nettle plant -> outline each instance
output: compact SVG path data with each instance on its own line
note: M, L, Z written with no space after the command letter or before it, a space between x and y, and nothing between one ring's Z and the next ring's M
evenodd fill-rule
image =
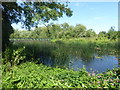
M25 60L26 56L25 51L25 46L21 48L19 48L16 50L15 50L8 48L6 50L3 54L3 64L5 64L10 63L11 67L15 65L21 64L19 63L24 60Z

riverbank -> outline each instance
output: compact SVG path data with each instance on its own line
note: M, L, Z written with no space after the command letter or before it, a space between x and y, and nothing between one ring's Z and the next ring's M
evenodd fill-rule
M78 42L90 42L103 43L114 43L117 42L115 43L119 43L118 40L119 39L113 40L112 40L105 38L100 39L96 37L92 38L78 38L64 39L51 39L52 42L61 41L65 43Z
M36 64L32 62L28 62L24 63L20 64L22 65L15 66L11 68L11 71L5 72L3 72L3 76L2 77L3 79L2 84L3 88L120 88L120 76L119 71L120 73L120 68L117 68L110 71L103 73L105 74L99 73L101 74L90 73L85 70L85 68L83 68L79 71L68 70L59 68L53 68L46 66L42 64Z
M111 48L115 48L115 50L111 51L114 53L109 53L112 55L117 54L116 50L117 49L118 49L117 42L115 41L100 40L90 39L92 40L86 39L67 39L55 40L47 42L46 41L38 42L36 41L14 42L12 47L7 49L5 53L5 57L3 61L3 65L2 72L3 70L2 79L2 87L5 88L120 88L120 68L113 68L113 70L111 70L101 73L97 74L94 72L91 73L87 72L86 67L83 68L77 71L75 71L71 69L63 69L59 67L50 67L46 65L44 65L40 63L38 65L38 60L36 58L40 55L47 58L53 58L56 65L66 65L66 63L70 61L69 60L68 56L71 55L75 55L76 57L80 57L84 59L83 61L88 59L90 62L92 55L90 54L94 54L94 48L101 55L103 55L106 49L107 50L109 51L113 49Z

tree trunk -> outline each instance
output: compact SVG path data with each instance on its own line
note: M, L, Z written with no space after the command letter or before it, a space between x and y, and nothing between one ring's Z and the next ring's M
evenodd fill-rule
M5 12L2 12L2 51L5 51L6 48L9 44L9 37L12 32L13 34L13 28L12 28L10 20L9 21L8 17Z

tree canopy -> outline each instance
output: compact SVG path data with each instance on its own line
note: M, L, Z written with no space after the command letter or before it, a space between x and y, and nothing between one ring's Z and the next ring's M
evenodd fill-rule
M3 9L3 20L6 15L11 23L16 23L20 22L24 24L23 25L27 28L30 29L30 27L32 27L37 26L39 22L48 22L50 20L57 20L58 18L63 16L63 12L64 13L69 17L72 16L72 10L71 12L70 8L67 7L67 4L63 4L56 2L25 2L21 3L11 2L4 2L2 3Z
M17 38L15 39L20 38L47 38L56 39L59 38L57 39L65 38L63 39L68 38L66 39L72 38L76 38L91 37L95 37L96 35L96 33L91 29L87 30L85 26L80 24L78 24L75 26L69 25L68 23L64 23L62 24L53 24L47 27L43 26L36 28L33 30L29 31L25 30L21 31L15 30L15 31L12 35L11 33L11 38ZM49 29L49 34L48 31L48 27Z
M78 24L75 26L69 25L68 23L65 23L61 24L53 24L47 27L46 26L42 26L34 29L34 30L29 31L27 30L21 30L23 31L14 30L16 31L12 34L11 34L10 38L13 39L13 38L16 39L31 38L35 39L42 38L57 39L64 39L79 38L96 38L97 41L97 39L102 40L108 39L112 40L116 40L120 37L119 33L120 33L119 31L112 30L114 29L111 30L111 28L107 31L109 32L103 31L99 32L99 34L96 34L94 30L92 29L87 29L86 26L82 25L83 24ZM48 34L48 30L49 28L49 32Z
M30 30L31 27L37 27L38 24L40 24L40 22L49 22L51 20L59 20L57 19L63 16L63 14L64 14L69 17L72 16L72 11L69 7L68 9L68 5L67 3L53 2L53 0L49 2L23 2L19 3L15 2L2 2L2 28L3 32L2 35L3 43L2 41L3 47L3 51L6 45L8 45L7 42L8 44L10 34L13 32L13 29L11 25L12 23L16 23L21 22L25 28Z

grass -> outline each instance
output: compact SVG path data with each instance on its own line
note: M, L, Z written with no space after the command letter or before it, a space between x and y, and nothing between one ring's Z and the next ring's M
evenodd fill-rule
M69 56L81 57L81 59L87 61L85 60L89 61L88 60L90 61L93 57L94 53L98 53L100 56L105 54L116 55L118 58L118 51L119 51L117 46L117 42L113 41L110 42L109 40L103 40L105 41L100 40L90 39L91 40L87 39L82 38L78 39L62 39L58 40L57 38L55 41L55 39L51 41L26 41L14 42L13 45L12 49L17 49L17 48L25 46L26 48L26 54L27 60L37 60L39 57L41 60L40 62L44 62L42 60L45 59L43 60L52 59L54 63L53 67L54 66L57 66L55 65L62 66L67 66L66 63L67 62L69 62L70 58Z

